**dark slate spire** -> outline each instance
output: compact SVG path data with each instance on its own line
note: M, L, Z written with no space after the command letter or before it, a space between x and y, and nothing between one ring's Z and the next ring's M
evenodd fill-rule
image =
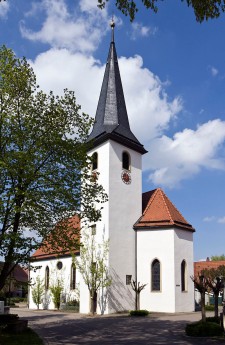
M94 147L109 139L116 141L143 154L147 152L142 145L134 135L130 129L122 85L118 63L114 39L114 30L115 24L113 19L111 23L112 33L111 42L107 62L103 81L96 113L94 126L88 140L94 140Z

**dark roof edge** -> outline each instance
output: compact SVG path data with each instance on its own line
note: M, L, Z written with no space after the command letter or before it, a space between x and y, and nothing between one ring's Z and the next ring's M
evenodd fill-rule
M133 228L135 231L139 230L143 230L147 231L156 230L175 229L182 230L194 233L196 231L191 225L190 229L188 226L180 226L175 224L167 225L160 225L156 226L146 225L140 226L136 225L138 222L134 224Z
M91 150L92 149L98 146L106 141L111 139L112 140L136 151L142 154L144 154L148 152L144 147L143 145L137 143L130 140L125 137L119 135L114 132L110 133L106 133L106 132L91 140L93 141L93 145L91 146Z

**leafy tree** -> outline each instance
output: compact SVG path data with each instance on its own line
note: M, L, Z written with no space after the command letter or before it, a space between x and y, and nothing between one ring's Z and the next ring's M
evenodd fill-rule
M218 304L219 294L224 291L223 290L224 286L225 270L225 265L222 265L217 268L203 269L199 275L195 277L192 277L193 283L194 281L195 286L200 293L201 295L201 306L204 310L205 308L205 295L206 291L211 292L213 292L215 301L214 308L215 316L217 319L219 315L218 308ZM203 309L202 314L202 319L206 318L205 317L205 312Z
M84 281L88 288L90 296L90 311L93 315L96 311L97 303L97 294L100 288L103 289L109 287L111 284L111 279L109 275L107 264L108 254L108 241L104 241L104 239L102 243L97 243L94 234L90 235L87 231L83 231L82 236L82 243L80 249L80 257L79 261L75 256L74 261L76 266L80 272L82 276Z
M26 263L32 250L38 247L41 241L46 238L55 225L63 221L65 226L65 220L77 213L94 222L100 218L100 207L95 209L93 201L101 203L105 197L103 190L91 176L87 151L88 147L87 139L92 120L85 114L81 113L80 108L72 91L64 90L64 95L60 97L52 93L46 94L38 89L35 75L25 58L18 59L12 51L3 45L0 49L0 256L4 257L5 262L0 274L0 290L2 289L7 279L16 264L22 264ZM72 236L71 231L78 231L71 226L66 240L66 230L64 234L64 242L68 248ZM53 236L52 247L57 242L57 238Z
M201 311L202 321L205 322L206 320L205 302L205 294L208 289L208 286L207 281L203 275L199 275L199 274L196 276L192 276L191 278L194 283L196 289L200 292L201 298Z
M53 302L55 306L55 309L56 307L58 311L59 310L61 301L61 294L63 290L63 285L61 280L60 282L59 278L54 286L53 284L50 288L50 290L53 296Z
M185 2L188 7L192 7L197 21L201 23L206 20L211 19L218 18L221 14L221 13L225 12L225 0L180 0L181 2ZM97 6L101 9L105 8L106 3L110 2L115 4L115 5L124 15L129 17L131 22L134 20L137 13L140 7L141 7L140 2L132 0L97 0ZM158 9L157 5L160 1L162 2L163 0L142 0L142 5L148 10L152 11L153 13L157 13ZM7 0L0 0L0 3L4 1ZM172 0L167 0L170 1Z
M215 309L215 317L217 317L218 319L219 314L218 309L218 305L219 293L221 293L222 292L224 287L224 283L223 279L225 271L225 266L220 266L216 269L212 268L203 270L202 273L204 276L206 280L206 284L208 285L208 290L213 292L215 301L214 307Z
M223 254L221 255L219 255L211 256L211 261L225 261L225 255Z
M193 8L196 19L199 22L210 19L218 18L222 12L225 12L225 0L181 0L182 2L186 2L187 6ZM132 0L112 0L114 1L106 0L98 0L98 8L104 8L107 2L114 2L116 6L124 15L129 16L131 23L135 18L135 16L141 6L140 2ZM142 4L146 9L150 10L155 13L158 11L157 3L163 0L142 0ZM170 1L172 0L167 0Z
M133 280L131 283L131 288L132 286L133 291L135 291L135 311L140 310L140 294L143 289L144 289L147 284L141 284L140 286L140 282L137 282Z
M38 310L40 305L42 301L42 296L43 296L45 291L45 287L43 282L39 276L36 279L36 281L32 289L32 298L37 307Z

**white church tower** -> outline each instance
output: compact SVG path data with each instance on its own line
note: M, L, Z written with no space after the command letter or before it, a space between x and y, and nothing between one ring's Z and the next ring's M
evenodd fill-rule
M130 284L131 279L135 279L135 233L133 229L134 224L142 212L142 155L147 152L132 132L130 128L123 91L117 57L114 39L114 22L111 23L112 33L112 37L103 81L96 113L94 126L89 138L94 143L89 154L94 157L93 170L98 173L98 181L103 187L108 196L108 201L104 204L102 212L102 220L94 224L89 225L96 225L96 239L101 241L103 234L105 239L109 239L109 253L108 261L112 284L108 290L108 297L106 305L105 313L110 313L125 310L134 309L134 303L135 299ZM87 288L81 281L80 294L80 313L86 313L89 311L89 304ZM101 313L98 307L96 312Z

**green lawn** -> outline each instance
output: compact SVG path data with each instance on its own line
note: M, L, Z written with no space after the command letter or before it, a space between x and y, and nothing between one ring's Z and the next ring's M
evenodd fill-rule
M27 330L21 333L14 334L4 333L5 332L0 333L0 345L41 345L45 344L43 342L36 333L29 328Z

